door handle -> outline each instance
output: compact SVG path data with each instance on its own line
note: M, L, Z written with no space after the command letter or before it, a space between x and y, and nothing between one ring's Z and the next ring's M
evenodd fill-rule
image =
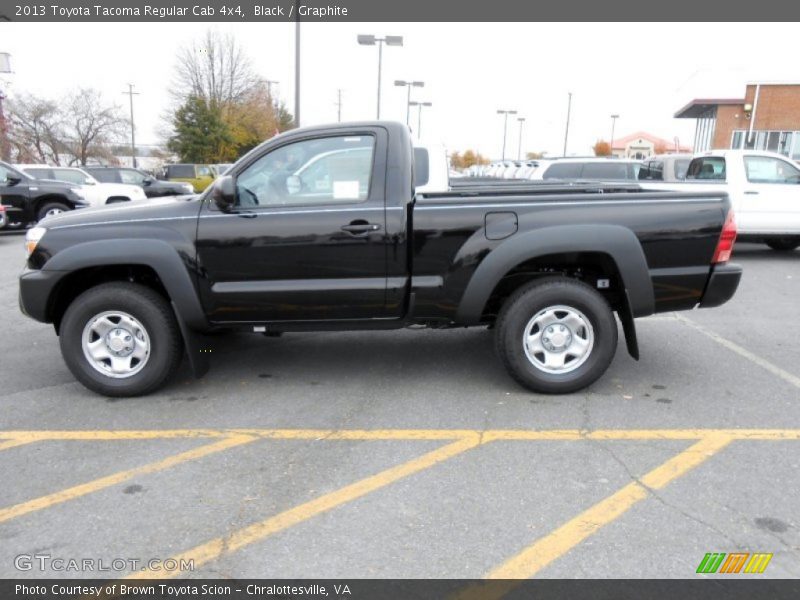
M758 191L752 190L751 190L744 191L744 194L747 195L758 195L759 193Z
M377 224L373 224L365 222L353 222L348 225L342 226L341 230L354 234L365 234L372 231L377 231L381 229L381 226Z

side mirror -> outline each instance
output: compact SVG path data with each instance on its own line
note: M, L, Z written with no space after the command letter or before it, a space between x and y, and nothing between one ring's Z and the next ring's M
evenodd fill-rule
M302 184L299 176L295 175L291 175L286 178L286 186L287 192L291 195L298 194L301 190Z
M142 180L142 184L145 186L148 186L152 184L153 182L153 178L149 177L147 177Z
M13 175L8 174L6 178L5 183L10 186L16 185L20 183L22 180L20 177Z
M230 176L222 176L215 181L212 190L212 198L218 208L222 211L227 212L231 210L235 204L236 198L236 191L234 178Z

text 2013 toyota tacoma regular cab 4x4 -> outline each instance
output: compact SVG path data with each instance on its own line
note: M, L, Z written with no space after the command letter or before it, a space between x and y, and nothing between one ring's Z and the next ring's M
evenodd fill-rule
M639 357L633 318L661 312L722 305L735 293L742 269L728 262L736 233L728 198L723 192L643 192L633 184L531 184L526 186L460 187L454 191L415 193L432 175L422 152L415 154L407 127L398 123L370 122L299 129L277 136L250 152L200 197L106 210L93 208L49 218L27 233L28 265L20 277L20 305L29 317L55 325L66 365L87 388L111 396L141 395L158 389L176 369L185 348L196 375L207 370L202 333L221 328L270 333L317 330L392 329L412 325L435 327L494 326L499 356L516 381L536 392L567 393L589 385L607 370L617 347L616 311L623 326L629 354Z

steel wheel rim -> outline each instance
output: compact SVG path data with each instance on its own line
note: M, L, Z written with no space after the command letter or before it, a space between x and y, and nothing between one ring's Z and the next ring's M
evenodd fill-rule
M531 364L539 370L548 374L558 375L572 372L584 364L591 354L594 346L594 332L590 321L580 310L564 305L553 305L541 310L529 320L523 331L522 343L526 356Z
M150 342L148 333L140 321L124 311L105 311L90 318L84 328L82 335L82 349L87 362L99 373L115 379L122 379L134 376L144 368L150 357Z
M55 216L63 213L64 212L62 209L58 208L52 208L48 210L47 210L45 214L45 217Z

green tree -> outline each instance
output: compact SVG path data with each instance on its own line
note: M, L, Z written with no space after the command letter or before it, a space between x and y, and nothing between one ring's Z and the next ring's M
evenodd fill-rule
M178 154L182 161L196 163L215 163L228 162L236 158L230 127L224 122L221 109L214 104L210 104L202 98L197 96L192 96L177 110L173 118L174 135L168 141L168 149Z

